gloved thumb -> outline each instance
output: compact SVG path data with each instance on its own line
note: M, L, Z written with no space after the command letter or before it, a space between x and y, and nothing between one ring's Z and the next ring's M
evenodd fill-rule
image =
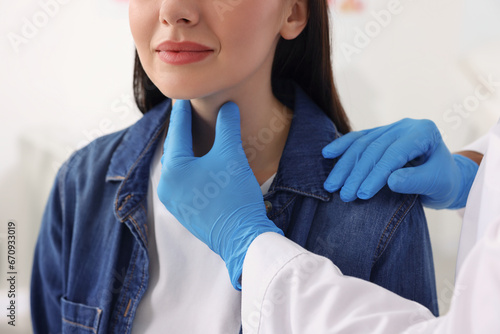
M417 167L408 167L399 169L393 172L389 177L387 183L391 190L398 193L409 194L421 194L428 195L427 193L435 181L434 179L437 174L435 170L429 170L428 163Z
M241 138L240 119L240 113L239 108L234 102L226 102L221 108L217 117L215 139L213 149L222 152L237 150L243 151Z
M186 100L177 100L172 109L168 128L167 137L164 143L164 154L161 160L163 165L164 160L169 161L175 158L187 156L192 158L193 154L192 133L191 127L192 113L190 101Z

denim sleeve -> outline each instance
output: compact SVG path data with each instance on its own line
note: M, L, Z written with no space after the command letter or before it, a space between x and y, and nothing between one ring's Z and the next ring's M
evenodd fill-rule
M30 293L31 315L32 324L34 333L61 333L62 322L61 313L61 304L60 299L63 292L63 259L62 255L63 243L63 218L64 220L62 181L66 167L65 163L58 173L45 208L34 254L34 259L32 269Z
M371 274L370 281L382 286L406 298L414 300L427 307L437 317L439 312L437 300L434 267L432 253L431 243L426 220L423 208L418 197L414 197L411 204L407 203L407 209L396 214L392 217L386 228L377 248Z

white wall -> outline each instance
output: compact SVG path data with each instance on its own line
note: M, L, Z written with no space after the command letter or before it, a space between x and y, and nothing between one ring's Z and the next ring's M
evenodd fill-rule
M17 266L18 276L17 321L15 329L0 321L0 333L30 333L29 302L29 282L34 245L40 224L40 218L57 169L70 153L98 135L115 131L132 123L140 117L132 97L133 42L129 31L126 1L96 0L27 0L20 2L0 0L0 91L1 109L0 154L3 158L0 167L0 257L5 258L6 247L5 243L6 223L13 218L17 224ZM479 84L478 75L493 75L500 80L498 23L494 20L500 15L498 3L493 0L458 1L454 0L401 0L402 13L391 16L391 22L350 60L338 49L343 42L353 45L357 27L363 30L367 22L373 21L372 10L378 11L387 8L388 1L364 1L365 11L357 13L338 13L334 15L335 29L335 73L342 99L356 129L378 126L405 117L433 119L440 127L451 149L455 150L482 134L498 118L500 111L500 93L493 94L466 117L450 120L456 113L448 111L456 103L461 103L474 96L474 88ZM438 291L442 310L447 310L454 273L454 259L460 222L456 213L428 211L429 223L432 234L437 268ZM35 29L24 28L25 41L16 46L12 43L13 33L23 37L23 26L27 26L26 20L41 25ZM0 282L0 305L6 305L5 281ZM43 9L40 3L59 3L57 12L54 6ZM8 272L3 259L0 263L2 273ZM43 21L46 11L53 14Z

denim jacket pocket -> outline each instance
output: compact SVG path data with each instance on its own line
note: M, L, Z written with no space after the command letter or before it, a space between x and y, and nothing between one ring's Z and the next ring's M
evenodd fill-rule
M61 299L62 323L62 333L68 333L83 334L92 333L96 334L98 331L100 317L102 313L102 309L70 301L63 296Z

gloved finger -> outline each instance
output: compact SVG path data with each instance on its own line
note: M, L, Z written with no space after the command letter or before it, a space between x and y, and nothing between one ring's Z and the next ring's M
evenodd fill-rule
M341 137L336 139L323 148L322 151L323 157L328 159L332 159L337 157L344 153L352 144L354 142L366 134L362 131L357 132L351 132Z
M355 190L348 188L344 189L346 179L349 177L353 169L357 164L366 148L377 138L385 132L379 130L375 131L369 132L358 139L353 143L350 146L335 165L324 184L324 187L327 191L332 192L336 191L342 187L341 195L341 199L345 201L351 201L356 199L355 195L357 190Z
M164 159L169 160L180 157L192 157L194 156L192 144L192 132L191 127L192 123L191 106L190 101L186 100L177 100L172 108L168 130L166 139L164 143L164 154L162 158L162 164Z
M387 129L389 126L381 126L373 128L357 131L350 132L346 134L341 137L336 139L324 147L322 151L323 157L328 159L328 158L332 159L337 157L344 153L355 141L364 136L371 133L376 132L384 132L379 129Z
M340 189L344 184L344 182L349 175L352 169L358 158L355 151L352 151L347 157L345 153L341 159L337 162L327 178L323 185L326 190L330 192L334 192Z
M234 102L226 102L221 108L217 116L215 140L212 151L222 154L229 152L236 153L236 152L244 154L242 146L240 119L240 113L239 108Z
M365 184L366 180L380 160L386 154L388 149L400 140L396 131L392 131L389 129L384 128L372 136L379 135L367 147L354 167L350 174L345 181L342 191L344 197L354 199L358 197L366 200L364 192L360 192L361 186ZM388 175L386 175L382 180L382 186L376 190L375 193L382 188L382 187L387 181Z
M428 138L422 138L417 133L400 139L393 142L387 149L360 186L357 194L359 198L368 199L374 196L378 191L384 187L392 173L397 170L404 167L409 162L423 155L432 153L433 147L433 141Z

